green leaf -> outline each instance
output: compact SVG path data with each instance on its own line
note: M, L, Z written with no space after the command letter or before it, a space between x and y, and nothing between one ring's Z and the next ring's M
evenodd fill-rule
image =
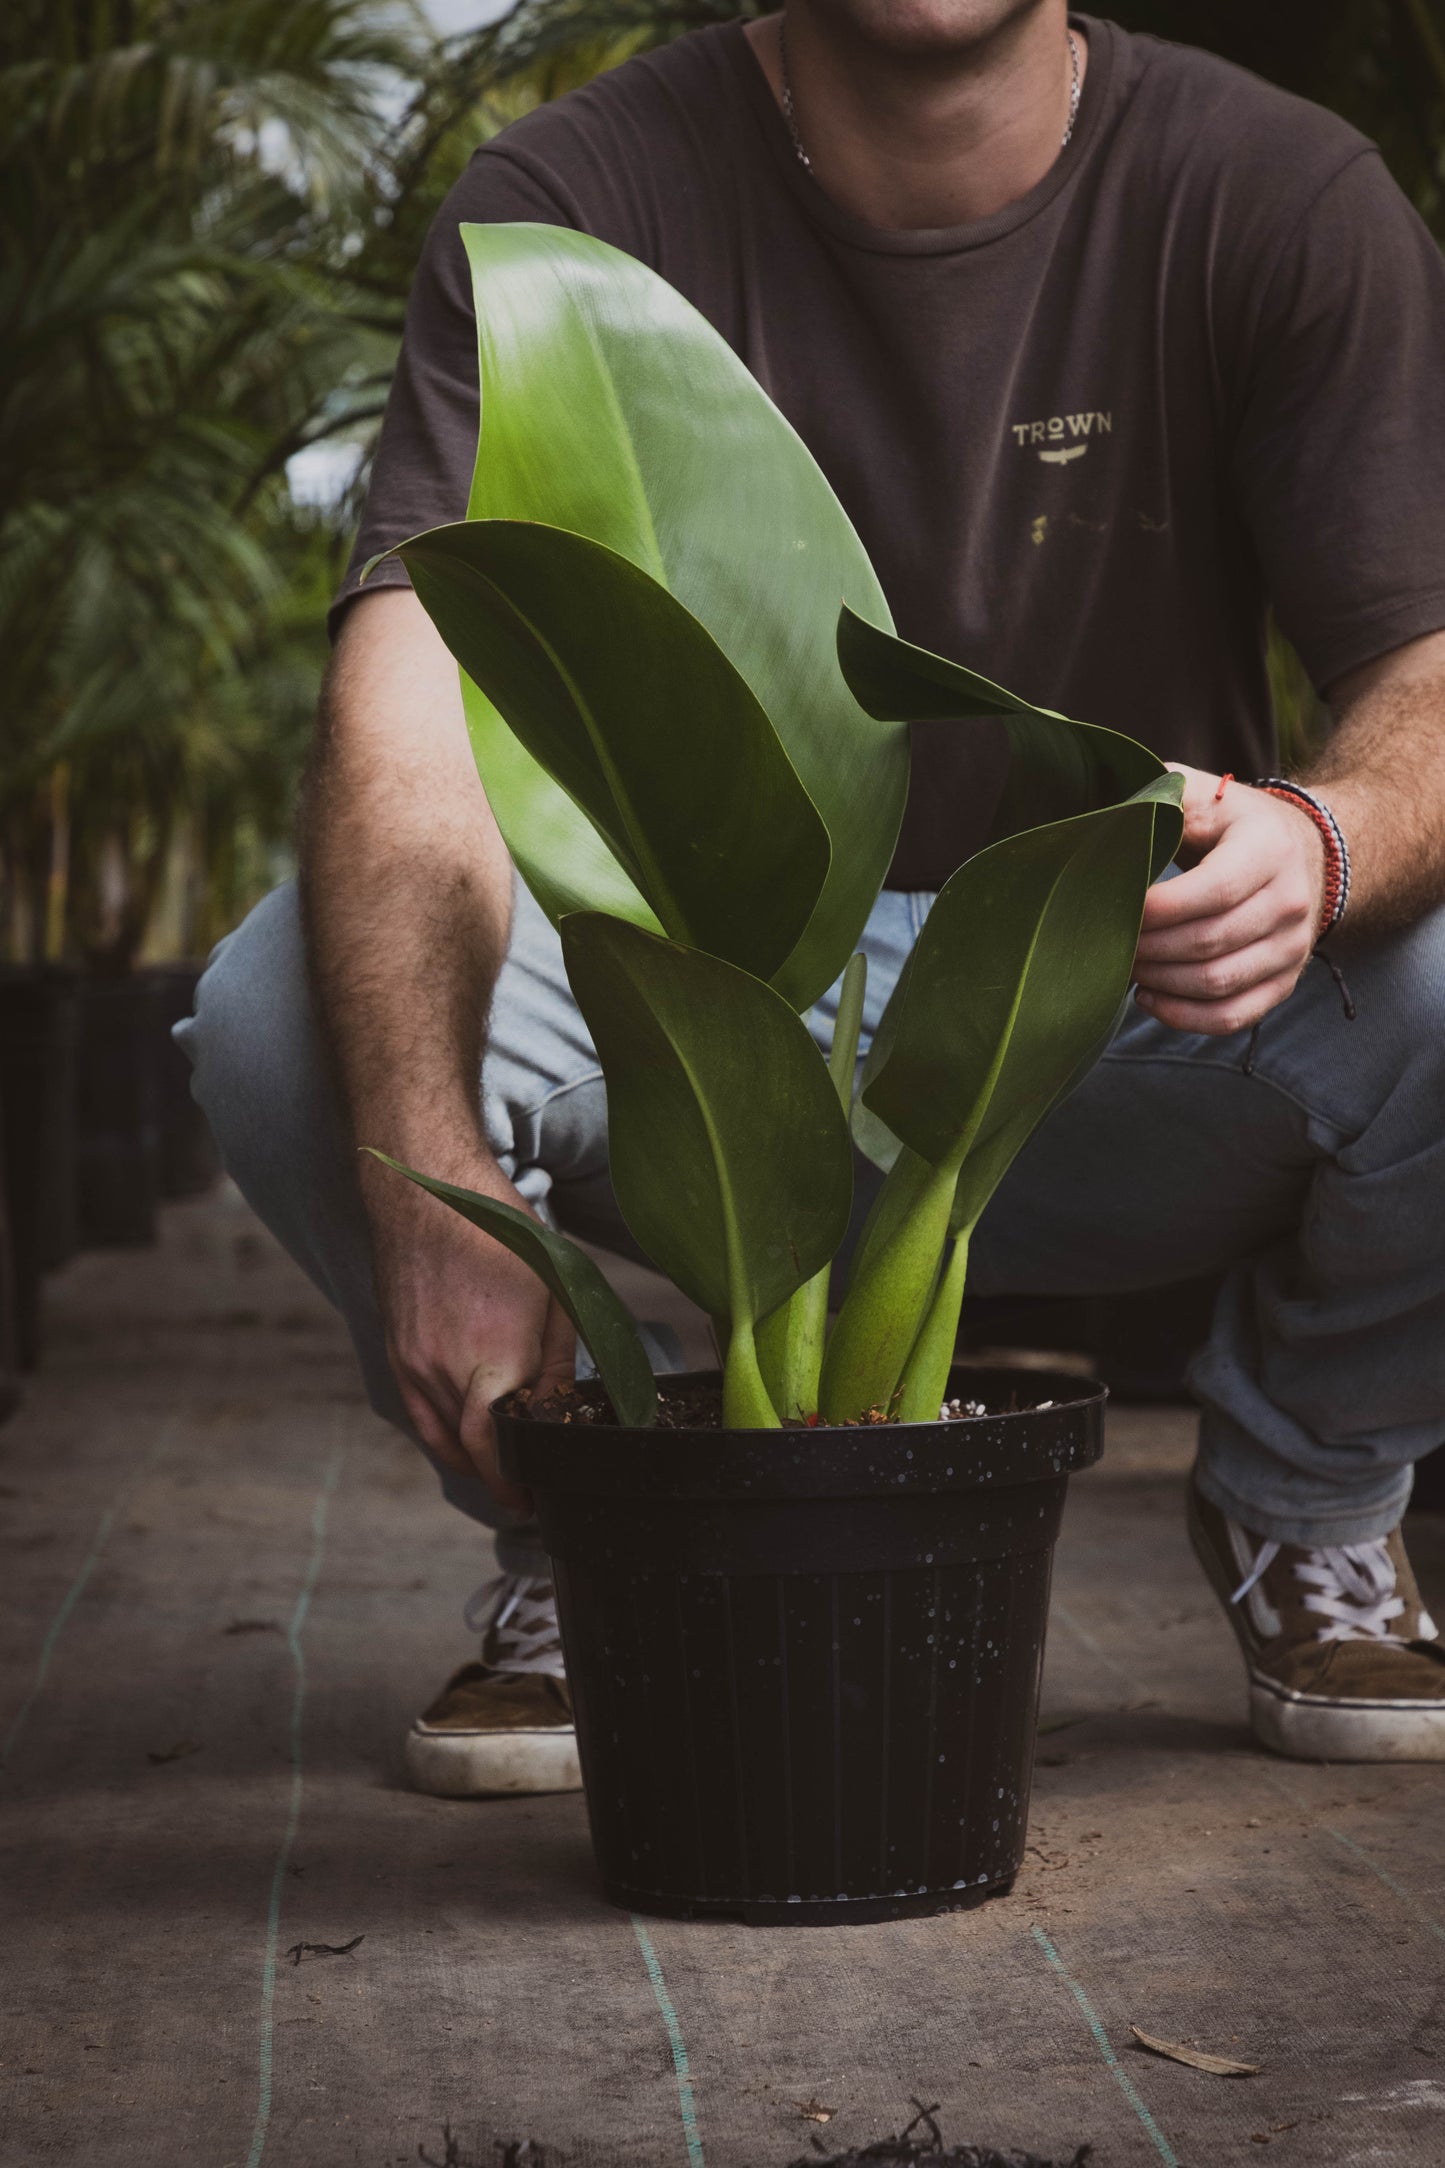
M850 1127L854 1142L862 1153L886 1174L891 1171L904 1147L866 1103L867 1088L883 1066L891 1050L897 1019L902 1009L912 958L911 950L903 963L869 1046L857 1095L852 1106Z
M600 542L666 586L714 638L769 716L831 839L831 856L822 894L793 952L772 980L795 1009L807 1008L844 969L890 862L906 797L909 757L907 726L870 720L849 693L838 666L833 629L841 597L876 623L888 623L888 609L861 543L812 455L721 336L657 274L602 242L566 229L519 224L462 227L476 300L483 418L468 517L542 522ZM625 872L600 866L589 826L532 755L498 759L499 724L473 689L467 711L484 784L514 859L545 909L559 916L558 837L586 837L591 849L566 870L569 897L644 924L646 907Z
M968 1237L964 1235L953 1241L921 1328L903 1370L897 1419L901 1422L938 1420L953 1363L967 1271Z
M584 813L540 768L492 704L465 672L460 672L463 704L473 755L491 807L519 872L553 926L569 911L595 908L654 932L661 932L660 922Z
M909 721L993 718L1002 721L1010 743L1010 767L991 828L991 841L1125 801L1169 771L1152 751L1123 734L1070 719L1034 705L960 665L907 642L869 622L845 605L839 620L837 637L841 670L860 703L871 715ZM1153 873L1161 872L1178 843L1163 852L1168 830L1161 830Z
M757 1335L758 1366L773 1405L781 1418L794 1418L816 1413L819 1402L819 1382L826 1340L831 1274L831 1260L761 1323ZM860 952L851 959L843 977L827 1070L846 1121L851 1109L867 975L867 957Z
M997 1097L961 1168L950 1215L950 1231L967 1237L1026 1139L1044 1118L1067 1099L1102 1057L1131 1009L1131 990L1126 986L1113 1015L1082 1053L1041 1114L1030 1107L1017 1112L1023 1133L1015 1135L1008 1107Z
M1129 982L1158 826L1177 839L1181 778L1166 775L1127 803L1016 834L978 853L945 884L922 928L898 1013L890 1022L888 1056L865 1088L866 1103L895 1136L935 1168L976 1153L990 1190L1037 1120L1078 1075L1082 1058L1102 1044Z
M828 835L763 709L706 629L662 586L624 557L582 536L533 522L467 521L429 531L399 547L419 596L461 667L494 703L516 738L584 812L667 933L767 979L785 962L804 929L828 875Z
M828 1422L854 1421L875 1409L892 1411L896 1388L933 1302L948 1234L956 1168L936 1169L911 1152L901 1152L865 1224L843 1306L827 1343L820 1384L820 1409Z
M374 1147L363 1148L494 1238L533 1269L568 1315L589 1350L620 1424L626 1427L650 1427L656 1420L656 1385L634 1321L596 1265L576 1244L505 1202L421 1174Z
M563 920L562 941L568 977L591 1032L607 1082L611 1176L620 1209L636 1240L678 1287L703 1309L749 1328L828 1262L843 1239L851 1201L852 1169L846 1122L824 1063L801 1020L774 991L736 967L598 914L581 912Z
M921 1336L928 1331L910 1397L931 1392L946 1328L945 1310L966 1263L957 1251L940 1290L941 1253L949 1235L966 1238L1007 1167L1037 1123L1103 1048L1129 981L1155 846L1156 821L1177 840L1182 779L1165 774L1128 802L1009 837L971 858L939 892L880 1027L881 1055L862 1092L866 1107L900 1147L863 1234L848 1294L824 1358L822 1407L831 1420L889 1401Z

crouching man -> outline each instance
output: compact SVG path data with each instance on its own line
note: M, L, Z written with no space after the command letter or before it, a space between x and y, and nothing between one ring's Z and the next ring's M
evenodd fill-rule
M604 1086L548 926L515 882L469 753L454 666L392 559L358 592L358 567L377 550L463 513L476 438L477 348L459 222L533 221L581 228L649 263L718 327L809 444L860 530L904 634L1062 711L1133 733L1186 772L1187 868L1152 891L1137 959L1137 1004L1100 1065L1025 1148L974 1237L973 1286L1014 1293L1131 1290L1218 1270L1224 1291L1191 1380L1203 1417L1188 1510L1198 1555L1241 1640L1255 1736L1282 1753L1334 1759L1445 1758L1445 1662L1399 1535L1414 1461L1445 1438L1445 268L1373 149L1342 123L1206 56L1065 13L1064 0L789 0L783 15L699 31L527 116L475 155L424 250L355 559L336 607L336 645L305 804L301 890L273 894L216 954L187 1032L200 1097L241 1189L347 1319L374 1403L430 1455L452 1502L498 1534L484 1645L416 1722L408 1754L418 1784L448 1794L568 1788L580 1780L546 1564L525 1506L499 1473L487 1405L505 1389L570 1373L572 1331L533 1276L498 1245L367 1159L354 1140L625 1246L608 1180ZM868 926L870 1029L936 890L983 836L999 763L948 728L918 727L911 798L889 885ZM1334 713L1334 732L1311 770L1277 788L1263 647L1272 605Z

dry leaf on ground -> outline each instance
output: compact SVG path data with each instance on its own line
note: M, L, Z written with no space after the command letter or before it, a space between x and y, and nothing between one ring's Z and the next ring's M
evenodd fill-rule
M1148 2034L1134 2024L1129 2028L1137 2041L1149 2051L1208 2074L1229 2077L1245 2077L1258 2074L1262 2067L1205 2052L1184 2044L1173 2042Z

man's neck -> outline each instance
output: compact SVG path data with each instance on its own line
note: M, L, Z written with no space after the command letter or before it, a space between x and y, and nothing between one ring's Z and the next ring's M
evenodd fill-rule
M839 206L873 227L898 230L953 227L986 218L1029 192L1057 159L1069 114L1072 79L1065 0L1049 0L987 41L957 55L918 57L890 53L852 35L835 15L817 16L805 0L788 0L786 56L798 131L816 180ZM781 105L783 86L782 15L773 15L746 26L751 46ZM1087 63L1086 40L1077 34L1081 75Z

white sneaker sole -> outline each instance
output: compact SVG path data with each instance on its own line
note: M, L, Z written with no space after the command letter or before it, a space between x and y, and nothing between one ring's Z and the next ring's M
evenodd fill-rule
M458 1732L414 1725L406 1740L405 1764L413 1787L432 1796L455 1798L574 1792L583 1789L574 1729Z
M1256 1741L1278 1754L1294 1759L1327 1762L1445 1761L1445 1702L1363 1701L1297 1694L1252 1672L1250 1687L1251 1728Z

